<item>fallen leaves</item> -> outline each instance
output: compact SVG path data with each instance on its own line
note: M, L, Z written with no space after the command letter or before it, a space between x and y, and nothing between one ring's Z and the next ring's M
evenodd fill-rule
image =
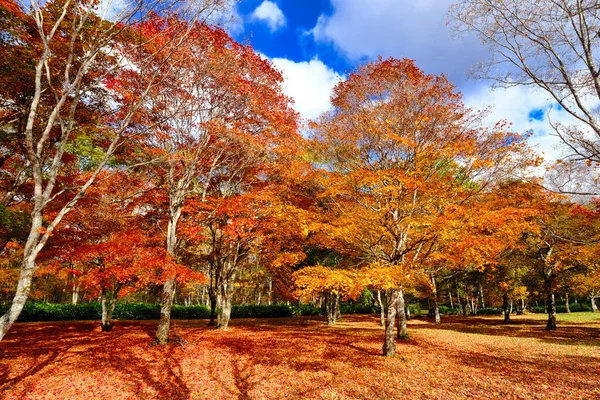
M439 327L425 320L409 321L410 340L398 342L397 357L387 359L380 356L383 332L377 316L345 316L336 328L326 327L322 318L305 317L264 320L234 320L229 331L217 331L205 327L206 321L179 321L177 330L187 342L185 348L175 343L164 346L151 346L156 323L151 321L120 321L111 334L102 333L95 322L17 323L0 345L0 391L3 399L233 399L358 399L362 398L387 399L458 399L596 398L600 397L597 380L600 369L600 320L591 313L586 321L566 320L557 332L544 332L543 316L518 316L512 325L502 325L496 317L476 318L449 317Z

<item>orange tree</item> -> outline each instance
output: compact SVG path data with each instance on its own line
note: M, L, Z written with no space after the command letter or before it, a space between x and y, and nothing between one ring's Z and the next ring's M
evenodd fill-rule
M478 195L490 189L493 182L518 172L528 158L522 136L505 132L501 124L490 130L476 128L477 118L463 106L452 84L443 76L426 75L409 60L387 59L363 66L335 88L332 98L333 110L323 115L313 127L313 135L326 176L325 190L321 197L328 199L331 216L330 234L343 241L362 257L362 263L398 266L404 271L428 271L431 276L442 267L430 261L432 254L441 251L439 221L453 207L464 207ZM391 357L395 352L393 334L396 315L388 313L384 354ZM388 309L397 307L400 286L389 290Z
M309 298L315 295L323 295L325 299L325 303L329 326L335 325L338 317L339 304L340 300L349 299L355 299L361 294L362 288L356 273L354 271L317 265L302 268L293 274L297 294L300 298L307 297Z

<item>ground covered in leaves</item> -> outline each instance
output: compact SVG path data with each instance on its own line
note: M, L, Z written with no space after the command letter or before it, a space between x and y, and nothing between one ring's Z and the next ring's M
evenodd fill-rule
M228 332L207 329L205 321L175 321L175 331L184 341L161 347L151 345L156 323L151 321L135 322L119 321L112 333L102 333L97 322L24 323L15 325L0 345L0 399L363 399L452 399L473 398L600 399L600 315L578 313L559 317L559 331L545 332L543 315L516 316L511 325L501 325L499 317L471 318L447 317L439 327L426 320L414 320L409 323L410 339L398 343L397 358L380 357L383 333L376 316L348 316L336 327L326 327L323 319L306 317L264 320L234 320Z

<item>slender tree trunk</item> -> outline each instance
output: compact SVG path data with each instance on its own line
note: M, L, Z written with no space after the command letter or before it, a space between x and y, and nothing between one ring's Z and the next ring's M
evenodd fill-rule
M72 305L76 305L78 302L80 287L78 283L77 285L74 281L73 285L72 298Z
M483 289L481 285L479 285L479 292L481 300L482 308L485 308L485 303L484 298Z
M397 327L397 339L403 339L407 337L407 321L405 307L405 302L403 294L403 290L399 290L397 305L397 320L398 318Z
M117 301L119 290L118 288L112 296L108 296L107 292L104 288L102 291L101 298L102 314L101 327L103 332L109 332L113 330L112 318Z
M518 301L517 304L517 315L521 315L525 313L525 305L523 297L521 296Z
M21 269L16 292L14 296L10 307L6 313L0 318L0 340L2 340L20 314L27 300L31 287L33 276L37 268L35 264L35 258L37 255L37 251L34 255L30 253L27 257L24 257L23 265Z
M172 276L163 284L161 298L161 308L160 317L155 340L157 344L167 344L170 326L170 320L171 310L175 294L176 284L176 277ZM183 199L178 199L176 195L171 195L170 202L170 217L167 228L167 244L166 242L167 251L171 257L175 258L176 247L177 243L177 223L182 211L183 203Z
M269 307L272 303L272 278L273 277L269 276L268 283L268 298L267 300Z
M382 299L380 290L377 290L377 302L379 306L380 310L380 318L381 326L385 326L385 308Z
M569 301L569 293L568 290L565 294L565 309L566 313L571 313Z
M385 297L386 307L385 330L384 342L382 350L383 352L383 356L390 357L395 356L395 325L396 311L399 294L399 290L394 289L387 291Z
M406 304L406 319L409 320L411 319L410 304Z
M555 297L553 289L553 283L554 279L551 275L547 280L546 284L547 298L547 304L548 320L545 330L557 330L556 319L556 310Z
M433 274L430 275L432 284L433 292L432 296L433 308L434 318L435 324L440 324L441 320L439 311L438 296L435 278Z
M510 319L509 302L509 298L508 293L505 292L503 295L503 309L504 319L504 323L510 323Z
M464 315L465 314L465 310L463 308L461 301L460 293L457 287L457 303L460 313L460 314Z
M598 313L599 309L596 303L596 296L590 296L590 301L592 309L592 312L596 313L597 311Z
M449 296L450 306L452 308L454 308L453 298L452 294L452 290L453 289L449 288L449 294L448 292Z
M333 297L335 297L335 301L334 305L335 309L335 316L336 322L342 319L342 316L340 306L340 296L341 295L337 294Z

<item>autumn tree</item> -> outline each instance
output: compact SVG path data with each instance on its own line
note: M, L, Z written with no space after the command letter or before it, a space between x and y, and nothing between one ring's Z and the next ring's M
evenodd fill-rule
M324 296L326 312L329 326L336 326L340 300L354 299L358 297L362 291L362 286L358 278L356 271L346 270L338 268L326 267L317 265L303 268L294 273L294 281L297 288L297 293L299 297L309 298L315 295Z
M492 182L516 173L525 165L522 152L526 146L519 135L506 133L501 125L492 130L478 129L476 116L464 108L457 93L445 77L424 74L412 61L389 59L367 64L335 87L332 99L334 110L322 116L314 128L314 137L320 148L321 162L327 173L326 190L321 197L329 200L333 214L331 234L343 240L358 253L366 265L374 263L402 269L410 274L411 267L422 272L427 265L431 277L440 266L431 257L439 248L439 229L446 213L455 207L468 207L470 199L487 189ZM390 313L386 325L385 356L394 355L393 338L395 315ZM390 289L389 306L395 310L401 287ZM443 234L451 234L447 228Z
M132 131L130 127L134 116L146 99L150 89L160 77L160 69L143 68L132 71L127 64L124 48L134 46L131 40L126 39L131 32L131 27L151 13L168 13L191 21L206 17L221 5L221 1L192 2L167 4L160 2L133 2L115 15L106 8L111 2L99 4L93 1L58 0L44 3L33 1L22 7L10 2L3 2L4 9L12 10L18 18L5 19L11 28L5 31L10 40L2 40L3 53L12 48L24 56L25 63L17 64L26 72L20 89L11 95L26 97L12 101L3 100L2 115L15 114L8 130L19 138L20 149L10 153L11 161L3 160L3 166L10 166L11 188L3 197L9 202L15 201L16 191L26 184L31 185L31 225L25 245L17 289L10 308L0 320L0 339L4 336L22 310L29 293L33 276L37 268L35 259L66 214L76 207L87 191L95 182L99 173L107 167L116 151L125 143ZM101 155L96 163L87 166L90 172L82 183L74 187L60 182L65 174L78 174L75 162L64 159L69 153L78 156L75 145L89 124L99 129L93 129L93 142ZM136 81L136 96L120 99L109 95L107 79L125 70L144 74L145 79ZM182 30L177 38L159 50L164 54L168 53L185 41L187 34ZM68 194L54 215L50 219L46 211L48 206L55 203L64 194ZM4 76L11 71L3 70ZM103 121L102 116L111 116Z
M263 59L250 47L237 43L221 29L181 20L155 18L140 25L143 31L165 30L164 36L150 44L144 51L152 54L167 43L176 39L184 24L188 37L186 43L168 55L167 59L155 58L156 67L169 77L154 85L139 115L144 115L139 122L150 126L150 133L138 139L143 155L140 159L158 191L162 192L164 201L149 205L161 215L167 252L177 261L182 257L181 247L185 244L179 233L181 219L189 200L195 201L194 223L210 231L204 236L213 238L211 254L232 255L216 261L219 266L228 265L235 259L235 268L220 276L227 279L218 281L218 289L224 299L230 299L229 292L221 285L233 285L233 272L245 258L247 237L236 244L223 239L222 233L236 225L236 199L240 196L247 196L265 185L273 163L283 157L279 148L296 135L296 116L280 89L281 76L268 61ZM173 274L163 285L161 314L157 336L157 343L166 343L170 324L170 314L176 278ZM143 64L147 56L132 54L134 62ZM220 246L225 243L240 251L234 254ZM119 77L125 82L138 79L136 75ZM238 221L244 220L241 214Z

